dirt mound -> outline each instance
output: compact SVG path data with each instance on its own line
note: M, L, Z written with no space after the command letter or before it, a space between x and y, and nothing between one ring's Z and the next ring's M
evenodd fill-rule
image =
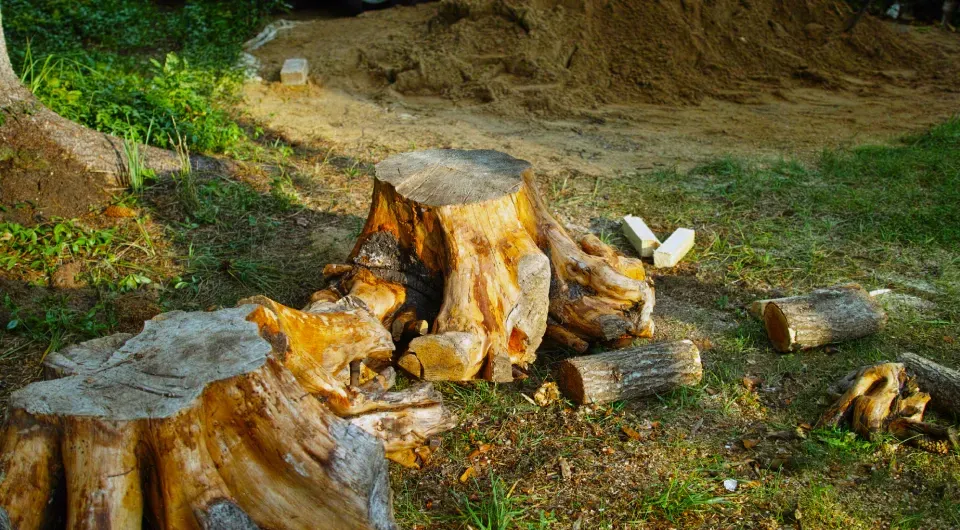
M353 62L340 51L345 38L336 43L330 33L320 37L331 45L316 44L329 56L318 58L324 75L331 81L350 73L374 73L374 85L408 95L436 96L494 102L505 110L551 111L586 105L629 103L694 104L707 96L734 99L745 97L760 84L774 88L788 84L815 84L832 88L843 86L845 75L869 76L888 70L911 69L923 74L934 70L930 52L878 20L867 17L848 35L840 31L851 11L839 0L674 0L646 1L608 0L535 0L528 2L497 0L444 0L430 8L429 16L392 12L370 13L366 21L337 21L337 26L327 25L323 30L348 36L355 54ZM382 21L378 33L370 33L371 17Z
M89 213L90 209L109 200L109 195L103 191L102 180L45 137L43 133L35 128L0 112L5 121L0 128L0 221L10 221L30 225L58 217L69 218L80 217Z

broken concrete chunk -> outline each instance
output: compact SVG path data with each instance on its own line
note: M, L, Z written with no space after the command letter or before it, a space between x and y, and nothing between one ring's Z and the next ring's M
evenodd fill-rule
M623 218L622 226L622 230L624 234L638 252L641 257L650 257L654 255L654 251L661 245L660 241L641 218L628 215Z
M307 83L309 70L307 60L302 58L293 58L285 61L281 71L281 81L284 85L293 86L304 85Z
M654 253L654 265L658 268L673 267L692 249L695 239L695 231L684 228L678 228Z

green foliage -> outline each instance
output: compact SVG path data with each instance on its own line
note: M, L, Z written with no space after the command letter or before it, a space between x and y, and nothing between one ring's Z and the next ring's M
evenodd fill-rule
M522 504L524 497L511 494L503 480L491 472L490 477L490 492L482 494L476 502L469 497L461 495L459 509L462 521L470 527L479 530L545 529L550 527L554 521L551 516L542 512L538 512L536 520L528 520L534 517ZM479 482L474 484L479 488Z
M30 228L14 223L0 223L0 268L8 271L15 270L22 272L32 271L49 273L56 269L60 262L81 259L88 259L109 256L113 251L112 246L115 234L113 229L95 230L86 228L71 221L59 220Z
M269 12L286 7L283 1L234 0L225 2L192 0L180 8L164 9L152 3L133 0L38 0L7 0L4 4L4 22L13 65L20 65L23 81L53 111L89 127L118 136L169 148L180 134L190 148L196 152L223 153L235 148L245 135L228 110L241 80L234 68L242 43L254 32Z
M676 522L684 513L701 511L711 506L726 502L725 498L712 495L704 486L693 479L671 477L667 484L661 486L653 493L642 498L640 502L640 513L645 514L656 513L671 522Z
M22 334L33 340L47 344L45 352L55 351L65 344L101 336L115 325L115 319L107 306L101 302L87 310L79 310L70 307L69 300L64 296L53 296L42 300L38 311L27 311L15 304L9 296L4 296L3 305L11 316L6 325L8 331Z

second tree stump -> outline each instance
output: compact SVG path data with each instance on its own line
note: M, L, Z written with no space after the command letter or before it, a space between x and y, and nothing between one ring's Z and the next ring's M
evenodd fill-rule
M620 256L594 236L575 239L553 218L535 187L530 164L496 151L431 150L397 155L377 165L372 205L367 222L352 253L350 265L326 267L325 274L337 278L333 287L315 294L316 300L333 300L350 294L366 303L372 313L392 330L394 320L402 317L397 336L414 335L397 362L404 369L427 380L466 380L478 377L494 381L511 381L514 366L524 367L533 361L549 319L585 341L612 341L627 337L650 337L654 331L651 315L655 297L639 260ZM422 321L429 323L428 335L423 333Z

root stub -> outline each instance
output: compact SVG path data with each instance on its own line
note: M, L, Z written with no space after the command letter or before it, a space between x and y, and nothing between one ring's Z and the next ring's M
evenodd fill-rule
M931 396L921 390L916 381L908 375L903 363L884 363L865 367L844 377L831 388L831 392L839 397L822 415L818 422L818 427L835 427L847 422L855 432L868 439L879 433L889 433L901 440L928 451L944 454L952 450L960 451L960 439L955 429L924 422L923 417ZM905 353L914 361L917 356Z
M63 378L32 384L13 394L0 463L0 504L13 529L35 529L64 518L69 528L139 528L144 519L161 528L255 528L298 529L321 528L392 529L394 525L383 443L349 421L340 418L304 390L282 360L290 354L289 337L278 338L276 314L256 304L208 313L170 313L147 322L141 335L102 340L53 356ZM66 513L55 513L56 503L51 503L58 483L65 484Z
M584 237L577 242L556 222L535 190L530 164L495 151L432 150L395 156L379 164L371 209L364 229L354 249L351 266L337 268L335 291L361 298L398 338L410 338L409 347L399 359L399 365L417 376L433 380L466 380L478 377L494 381L512 381L513 366L524 368L532 361L547 329L548 316L568 333L565 341L582 349L586 341L609 341L652 334L653 291L638 260L622 257L596 238ZM411 331L408 322L429 322Z
M699 351L692 341L683 340L620 350L569 359L561 363L558 372L558 385L565 395L578 404L597 404L642 397L664 392L680 386L697 384L702 379L702 368Z

